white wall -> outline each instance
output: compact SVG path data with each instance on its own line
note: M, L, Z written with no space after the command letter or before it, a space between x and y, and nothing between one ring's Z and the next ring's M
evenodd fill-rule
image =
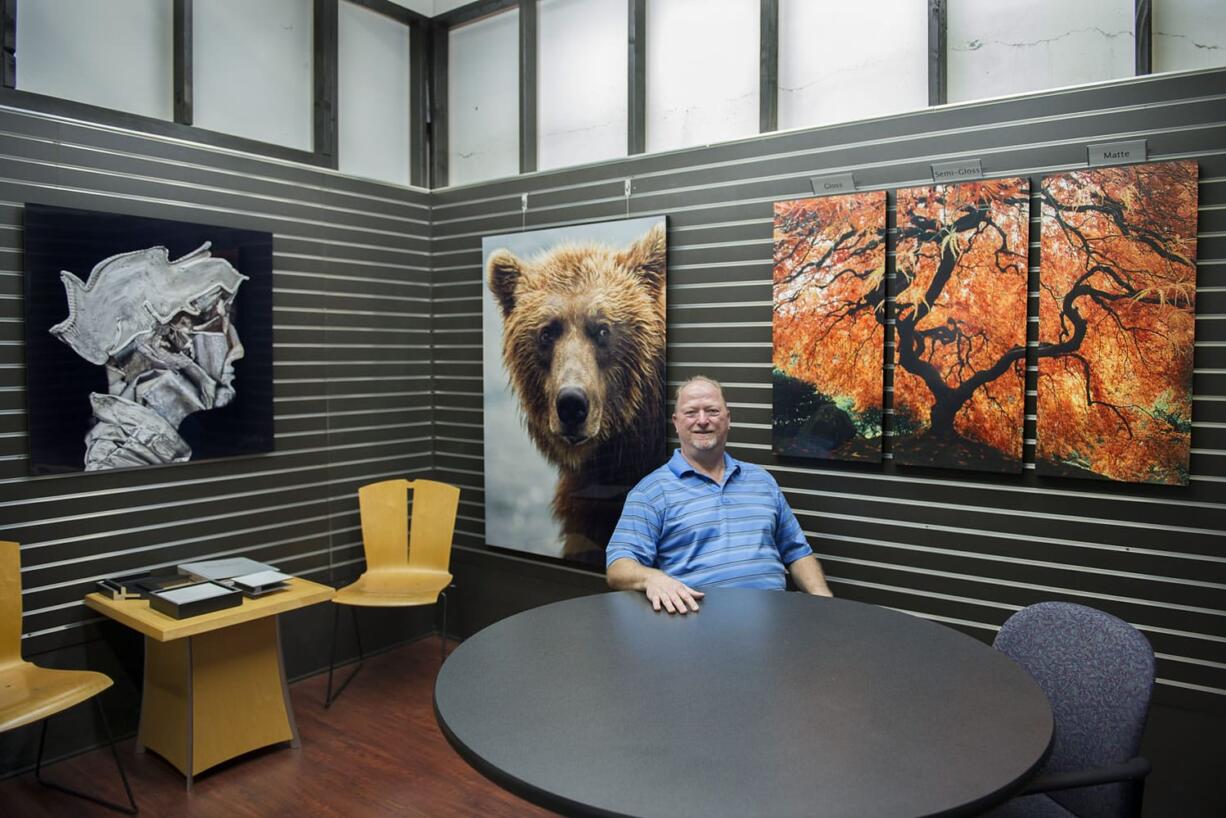
M432 16L437 13L435 9L436 3L431 0L389 0L393 3L402 7L426 16Z
M625 0L540 0L538 15L538 168L544 169L585 163L623 156L627 154L627 40L628 14Z
M309 151L313 145L313 0L205 0L193 4L194 124L199 127Z
M819 3L812 0L781 0L779 6L779 89L778 126L782 129L851 121L902 111L922 109L928 104L927 5L913 0L881 0L857 3Z
M449 184L456 185L514 175L519 169L519 125L518 10L510 10L450 30L448 51L449 139Z
M950 103L1132 76L1135 67L1134 26L1134 0L991 0L950 0L948 7L947 51L948 57L947 99Z
M94 0L23 0L19 5L16 44L16 89L167 120L173 119L173 10L170 0L109 0L105 4Z
M1226 65L1226 3L1221 0L1162 0L1153 4L1152 19L1153 68L1154 72L1215 67Z
M338 75L339 168L342 172L407 185L410 180L410 57L409 28L390 18L343 0L339 4Z
M751 136L759 132L759 54L760 2L756 0L647 0L646 31L647 43L646 142L648 151L654 152Z

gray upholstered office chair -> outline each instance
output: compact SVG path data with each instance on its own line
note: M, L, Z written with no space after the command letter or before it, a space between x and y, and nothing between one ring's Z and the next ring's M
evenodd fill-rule
M1055 728L1052 752L1044 768L1021 796L986 814L991 818L1135 818L1140 815L1144 778L1151 768L1147 760L1137 756L1154 683L1154 652L1145 637L1132 626L1111 615L1080 605L1050 602L1031 605L1008 618L993 644L1034 676L1052 704Z

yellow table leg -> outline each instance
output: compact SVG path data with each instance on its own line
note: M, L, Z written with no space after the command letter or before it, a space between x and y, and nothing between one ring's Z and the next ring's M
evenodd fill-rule
M144 681L137 749L148 749L157 753L190 778L191 686L189 652L189 641L184 639L163 643L146 636Z
M276 743L290 742L297 746L297 734L288 697L280 651L277 617L267 617L163 644L147 638L145 693L141 721L140 743L163 756L187 776L189 788L194 775L241 754Z

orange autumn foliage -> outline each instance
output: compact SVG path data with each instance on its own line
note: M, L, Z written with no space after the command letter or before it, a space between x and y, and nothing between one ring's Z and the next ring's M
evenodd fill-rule
M938 441L955 442L960 438L996 450L1003 458L1000 469L1020 468L1024 406L1025 345L1028 267L1028 179L1010 178L954 185L937 185L900 190L897 195L899 238L897 249L896 343L894 379L895 414L901 424L896 440L896 461L922 464L933 460L931 448L912 456L910 446L927 435ZM954 461L934 465L965 465Z
M1059 474L1091 473L1117 480L1186 485L1191 433L1191 394L1196 266L1197 166L1193 160L1081 171L1044 178L1041 191L1042 247L1037 433L1038 471Z
M775 203L774 233L773 363L777 370L813 385L818 391L858 413L880 412L883 394L883 359L885 288L885 192L879 191Z

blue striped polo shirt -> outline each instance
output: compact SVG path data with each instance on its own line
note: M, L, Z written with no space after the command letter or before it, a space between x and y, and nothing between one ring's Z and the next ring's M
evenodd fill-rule
M721 586L783 590L786 586L785 566L812 553L799 524L772 476L758 465L737 461L726 453L723 484L719 484L695 470L677 449L668 463L648 474L630 492L606 552L606 565L627 557L647 567L657 568L692 587Z

